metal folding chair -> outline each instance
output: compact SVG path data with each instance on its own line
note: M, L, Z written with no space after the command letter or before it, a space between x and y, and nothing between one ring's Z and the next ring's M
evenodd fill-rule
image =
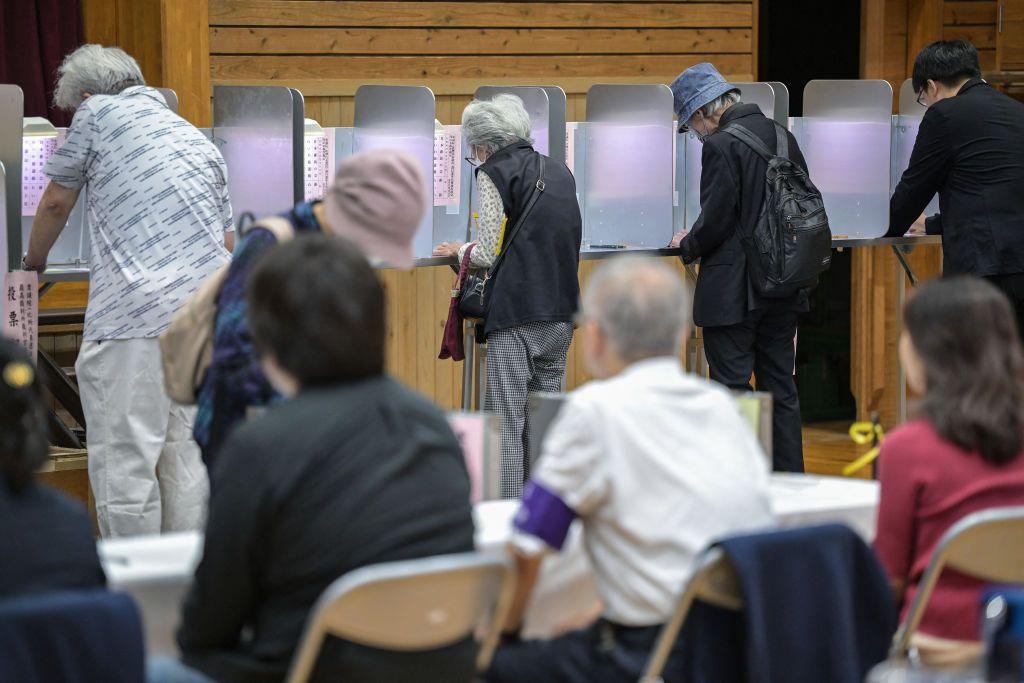
M639 683L663 683L662 673L691 607L696 598L715 606L736 611L743 609L742 594L738 578L730 562L720 548L713 547L704 551L698 559L696 566L670 618L662 628L648 661L645 672Z
M925 612L930 597L943 570L948 567L964 574L992 583L1024 583L1024 507L993 508L969 515L948 530L937 546L923 575L905 621L896 632L889 658L907 659L911 649L910 642Z
M366 646L393 651L426 651L449 645L476 632L482 626L484 634L477 660L478 670L484 670L489 664L513 598L515 577L509 560L487 557L477 553L465 553L369 566L351 572L332 583L323 593L314 607L288 677L288 683L306 683L313 671L326 636L330 635Z

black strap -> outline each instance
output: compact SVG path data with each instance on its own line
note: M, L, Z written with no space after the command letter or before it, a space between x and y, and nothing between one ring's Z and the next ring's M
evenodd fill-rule
M500 252L488 270L489 275L493 275L509 250L513 240L520 230L540 196L545 190L544 176L545 164L545 156L538 154L539 164L539 175L526 206L520 215L516 223L504 239Z
M776 133L777 149L775 153L771 152L761 139L739 124L734 123L727 126L721 130L740 140L766 161L769 161L776 156L788 159L788 138L783 128L777 123L773 121Z

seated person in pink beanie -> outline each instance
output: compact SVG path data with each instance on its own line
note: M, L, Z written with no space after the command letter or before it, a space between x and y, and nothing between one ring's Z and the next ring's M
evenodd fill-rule
M352 156L339 167L334 181L323 200L298 205L283 215L293 226L296 234L326 232L351 239L371 261L405 269L413 265L411 242L425 210L423 180L415 159L401 152L390 150L376 150ZM246 319L245 286L251 273L268 249L279 241L271 230L259 227L258 223L241 237L218 300L212 361L198 393L194 437L201 449L207 466L212 465L218 449L231 430L244 419L251 409L265 407L280 398L266 378L254 350Z
M921 396L916 407L917 417L891 433L880 448L879 469L881 492L875 547L900 599L903 620L938 542L948 529L971 513L991 508L1024 505L1024 359L1013 310L1006 296L990 283L969 276L931 281L919 288L906 307L899 356L910 387ZM961 665L980 655L979 610L981 582L947 569L941 575L913 641L926 664Z

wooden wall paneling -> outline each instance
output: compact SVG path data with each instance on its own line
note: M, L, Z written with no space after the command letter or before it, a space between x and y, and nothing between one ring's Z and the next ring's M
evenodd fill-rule
M944 25L948 26L955 25L988 25L995 26L997 14L997 2L993 0L980 0L958 1L947 0L943 6Z
M96 43L107 46L118 45L118 17L117 0L82 0L83 30L85 40L89 43Z
M749 2L454 2L358 2L315 0L211 0L210 5L210 23L214 25L255 26L320 26L477 28L482 27L539 28L563 27L592 28L704 28L752 26L753 12Z
M181 116L199 127L212 125L212 113L209 56L208 0L160 0L160 13L162 28L163 75L165 86L174 89L178 93Z
M943 36L943 0L908 0L908 15L907 24L908 46L906 74L912 73L913 64L918 51L929 43L939 39Z
M1000 0L999 5L1001 16L998 20L998 42L996 64L990 68L1002 71L1017 71L1024 70L1024 0Z
M604 54L639 54L752 53L752 32L750 28L694 29L502 29L478 28L471 29L341 28L273 27L212 27L210 31L210 54L285 54L348 55L397 54L413 55L592 54L598 51Z

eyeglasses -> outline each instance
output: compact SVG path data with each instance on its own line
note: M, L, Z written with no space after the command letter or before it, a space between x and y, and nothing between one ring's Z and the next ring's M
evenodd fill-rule
M474 156L468 156L463 159L469 163L471 167L478 167L482 163L479 159Z
M923 89L917 94L916 101L919 106L926 107L927 105L922 100L923 96L924 96L926 91Z

